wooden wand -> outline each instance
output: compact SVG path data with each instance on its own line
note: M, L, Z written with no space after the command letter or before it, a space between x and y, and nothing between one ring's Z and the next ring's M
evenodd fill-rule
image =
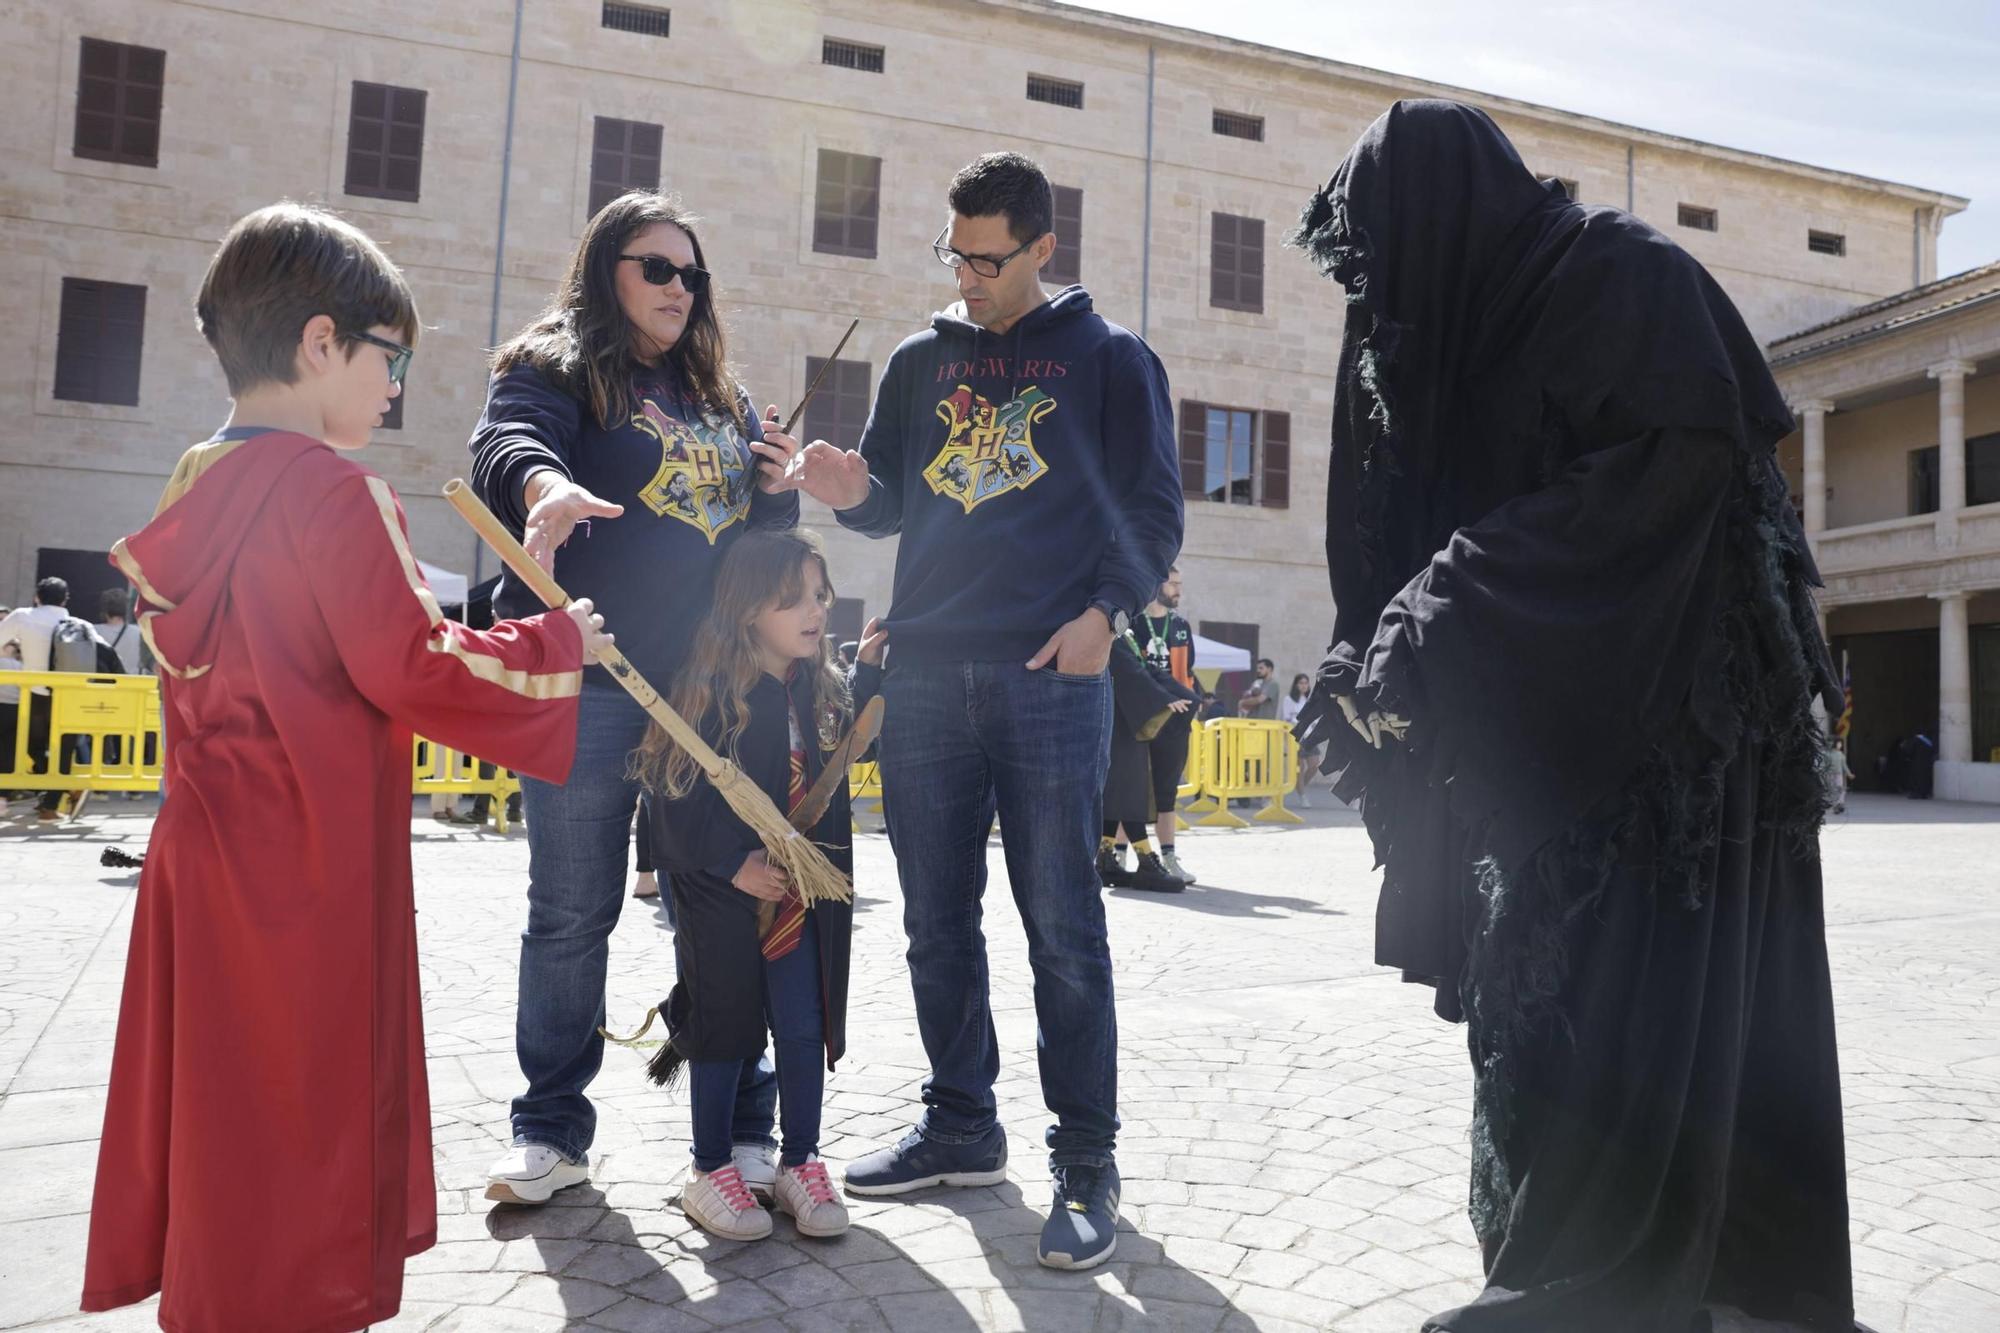
M852 320L831 354L822 364L821 368L811 381L804 395L786 423L783 433L789 436L828 372L835 363L846 343L858 326L858 318Z
M758 834L772 863L782 869L808 908L816 901L852 901L852 885L810 839L794 828L763 791L732 762L716 753L661 697L613 644L598 650L596 657L612 676L678 744L696 759L710 783L721 793L733 812ZM529 588L551 609L566 609L572 598L538 565L462 479L452 479L442 490L446 499Z

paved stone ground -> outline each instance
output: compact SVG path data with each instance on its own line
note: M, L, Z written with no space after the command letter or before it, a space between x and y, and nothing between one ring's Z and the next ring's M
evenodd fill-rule
M1178 898L1110 895L1123 1037L1121 1160L1128 1220L1113 1263L1085 1275L1052 1274L1033 1263L1034 1239L1047 1198L1027 967L996 844L988 920L1014 1170L1008 1185L854 1204L855 1229L837 1242L800 1240L783 1219L773 1239L746 1246L709 1240L675 1208L688 1137L685 1104L644 1084L638 1056L614 1049L594 1090L603 1114L592 1182L543 1210L494 1209L482 1200L483 1168L504 1142L506 1102L519 1082L512 1052L516 936L524 917L525 841L414 824L440 1195L441 1245L411 1262L400 1329L487 1330L972 1329L1403 1330L1477 1290L1478 1256L1464 1214L1468 1081L1461 1034L1431 1019L1424 996L1371 966L1373 882L1363 835L1348 813L1314 810L1310 827L1186 834L1182 858L1211 882ZM1856 1272L1862 1318L1881 1331L2000 1329L2000 810L1860 797L1825 838L1851 1168ZM0 1326L105 1330L152 1327L152 1308L74 1317L95 1148L135 878L95 864L104 842L143 847L151 805L108 801L77 830L31 828L19 802L0 824L0 1306ZM907 1123L923 1066L903 966L893 869L882 838L861 838L851 1053L828 1087L826 1154L837 1163L894 1137ZM631 903L613 942L612 1021L629 1024L665 986L671 964L663 920Z

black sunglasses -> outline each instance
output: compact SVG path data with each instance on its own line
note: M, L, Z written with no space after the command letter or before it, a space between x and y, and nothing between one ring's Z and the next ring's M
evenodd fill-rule
M414 353L412 348L366 332L357 332L351 336L358 340L380 348L389 354L389 373L391 382L398 385L402 384Z
M663 257L644 255L619 255L620 262L639 262L643 280L651 285L665 287L678 277L685 292L689 295L699 295L706 289L710 276L707 271L695 266L678 266Z

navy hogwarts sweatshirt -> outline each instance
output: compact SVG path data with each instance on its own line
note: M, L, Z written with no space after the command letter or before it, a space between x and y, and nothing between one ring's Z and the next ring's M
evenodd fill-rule
M552 467L601 498L625 507L622 516L580 524L555 555L555 578L572 597L590 597L627 658L664 695L691 646L695 628L712 603L715 570L728 546L750 526L792 527L798 515L797 494L769 495L755 488L755 454L730 418L706 419L681 391L671 371L651 373L635 381L635 400L626 419L602 429L584 401L552 383L536 370L518 367L492 378L484 411L471 439L474 490L518 537L524 525L523 484L536 468ZM494 593L495 617L520 617L543 610L533 593L508 571ZM586 671L586 687L619 688L606 672ZM753 440L762 437L746 398L743 411Z
M860 448L872 473L868 500L837 515L841 525L873 537L901 533L887 630L901 661L1027 661L1058 628L1099 598L1134 614L1151 598L1180 548L1183 524L1182 491L1166 373L1144 341L1095 314L1087 291L1072 285L998 336L947 312L897 347L884 373Z

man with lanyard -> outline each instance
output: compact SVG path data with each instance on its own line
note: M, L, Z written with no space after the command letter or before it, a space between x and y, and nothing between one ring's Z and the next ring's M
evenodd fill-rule
M916 1017L931 1069L919 1124L898 1143L851 1163L844 1182L852 1194L898 1195L936 1185L985 1186L1004 1180L1008 1145L992 1091L1000 1069L980 923L989 836L998 812L1009 880L1030 943L1043 1097L1057 1119L1046 1135L1055 1188L1037 1257L1051 1268L1092 1268L1112 1255L1118 1214L1115 1009L1104 911L1095 864L1110 744L1111 694L1106 672L1114 637L1157 588L1181 543L1183 515L1173 417L1164 367L1139 337L1100 318L1079 285L1048 295L1038 277L1054 251L1051 187L1038 165L1011 152L983 156L954 176L934 254L954 275L961 300L891 356L858 452L812 441L789 473L795 485L835 509L842 526L876 537L899 534L880 758L888 829L902 887Z
M1173 566L1131 630L1142 657L1154 671L1165 673L1198 698L1200 693L1193 673L1194 655L1192 626L1177 610L1183 597L1180 569ZM1173 714L1149 743L1157 820L1157 843L1160 859L1168 871L1190 886L1197 881L1178 861L1175 848L1177 792L1185 770L1195 714L1190 710Z

